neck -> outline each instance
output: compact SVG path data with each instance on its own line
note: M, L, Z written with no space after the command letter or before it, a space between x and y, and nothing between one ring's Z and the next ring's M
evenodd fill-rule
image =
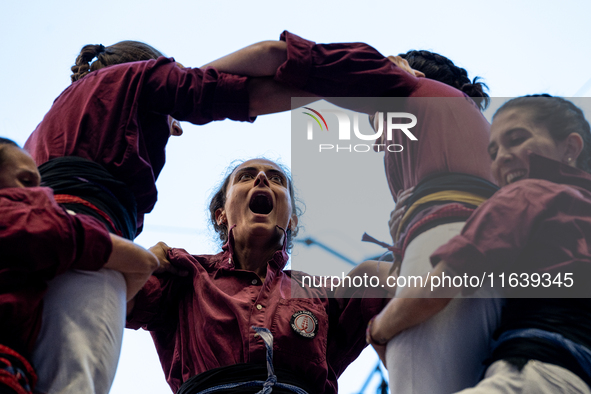
M264 281L267 270L267 263L273 256L275 252L282 250L285 237L285 231L277 226L276 231L272 236L267 235L263 236L250 235L244 239L242 237L234 238L232 230L229 235L234 263L236 268L254 272Z
M237 268L254 272L256 274L264 281L266 274L268 261L270 260L277 249L273 249L252 247L237 247L234 252L233 257Z

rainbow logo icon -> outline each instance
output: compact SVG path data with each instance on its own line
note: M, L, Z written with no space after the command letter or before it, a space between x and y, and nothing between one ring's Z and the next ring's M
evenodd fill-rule
M317 111L313 109L308 107L303 107L306 109L312 112L317 115L321 119L325 126L328 132L328 127L326 122L323 116ZM306 112L302 112L305 114L313 118L319 125L321 129L322 131L323 129L322 124L318 118L314 115L310 113Z

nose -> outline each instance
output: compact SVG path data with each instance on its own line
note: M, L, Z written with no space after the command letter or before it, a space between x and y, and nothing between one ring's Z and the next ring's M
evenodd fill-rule
M491 165L491 169L495 177L499 178L501 175L500 171L502 170L504 165L508 164L512 160L513 156L512 153L508 150L501 147L500 146ZM501 181L498 178L497 181Z
M255 183L254 184L255 186L259 186L261 184L264 186L270 186L269 181L264 171L260 171L257 175L255 179Z
M494 162L500 164L508 162L512 159L513 155L512 154L509 150L502 147L499 147Z

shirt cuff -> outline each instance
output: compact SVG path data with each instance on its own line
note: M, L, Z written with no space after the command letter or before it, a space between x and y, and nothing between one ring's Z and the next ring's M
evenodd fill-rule
M314 94L323 97L406 97L414 90L420 79L396 66L374 48L364 43L347 43L317 44L285 31L279 38L287 43L287 60L278 67L275 77L276 81Z
M312 67L312 49L316 44L313 42L300 37L285 30L280 36L280 40L287 43L287 59L283 64L278 67L275 77L276 81L284 83L297 88L302 89L306 87Z
M235 121L254 122L256 118L249 115L249 95L247 87L248 79L247 77L230 74L220 73L218 77L217 85L213 99L212 110L212 119L217 120L230 119Z

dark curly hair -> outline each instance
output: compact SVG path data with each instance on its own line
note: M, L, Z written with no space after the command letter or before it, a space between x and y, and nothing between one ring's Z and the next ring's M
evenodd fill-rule
M75 65L71 67L72 74L70 79L74 82L80 79L89 73L105 67L117 64L154 59L163 56L162 53L149 45L141 42L128 40L119 42L110 46L106 47L101 44L91 45L84 46L81 51L76 60ZM96 57L96 61L91 62Z
M226 170L224 174L224 179L214 192L209 205L210 221L214 231L218 234L222 245L226 243L228 239L228 227L226 223L218 224L216 220L216 211L221 208L225 208L227 189L232 175L237 168L247 160L240 160L232 163ZM290 171L283 165L262 157L254 159L261 159L270 161L276 164L284 173L288 180L288 186L292 207L292 214L299 218L302 213L299 203L295 195L295 191ZM293 238L296 237L299 230L299 224L292 229L286 229L286 250L290 251L293 246Z
M537 125L545 127L555 141L563 141L573 132L578 134L582 137L584 145L582 150L576 161L577 168L591 173L591 128L581 109L576 106L570 101L560 97L552 96L548 94L538 94L520 97L510 100L498 109L493 117L493 122L495 117L504 111L517 108L523 108L529 110L532 116L533 122Z
M481 110L487 109L490 99L489 95L484 91L489 89L486 84L479 82L482 78L476 77L472 80L468 79L468 74L466 70L457 66L449 59L439 54L424 50L411 50L406 53L398 55L407 60L411 68L423 72L427 78L439 81L455 88L465 93L472 98Z

